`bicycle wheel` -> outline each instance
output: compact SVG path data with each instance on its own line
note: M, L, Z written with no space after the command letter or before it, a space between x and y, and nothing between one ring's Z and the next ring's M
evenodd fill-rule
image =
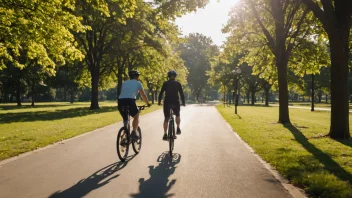
M119 131L117 136L116 147L118 156L121 161L125 161L127 157L129 149L129 143L128 130L124 127L122 127Z
M136 135L140 138L136 141L133 140L132 143L132 147L135 153L138 154L140 151L142 143L142 135L140 127L139 126L136 132Z
M172 154L174 146L174 142L173 129L174 129L173 124L174 126L173 120L170 120L169 123L168 131L169 147L169 153L171 157L172 155Z

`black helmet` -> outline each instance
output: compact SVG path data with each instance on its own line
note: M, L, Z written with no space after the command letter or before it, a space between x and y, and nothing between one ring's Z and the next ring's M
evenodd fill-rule
M136 70L131 70L131 72L130 70L128 74L131 79L137 77L135 76L139 76L141 74Z
M175 76L176 77L177 76L177 72L173 70L170 70L168 73L168 77Z

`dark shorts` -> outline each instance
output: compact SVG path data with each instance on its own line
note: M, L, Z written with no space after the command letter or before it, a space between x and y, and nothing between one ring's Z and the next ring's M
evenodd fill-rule
M180 115L180 103L169 104L165 103L167 104L164 104L164 109L163 107L164 113L165 120L166 119L170 117L170 108L172 108L173 112L173 114L177 116L178 118Z
M125 112L123 107L128 106L129 106L128 111L129 109L129 114L133 117L138 113L138 109L136 104L136 100L131 98L127 98L125 99L118 99L118 109L120 113L124 120L128 120L128 116L127 112Z

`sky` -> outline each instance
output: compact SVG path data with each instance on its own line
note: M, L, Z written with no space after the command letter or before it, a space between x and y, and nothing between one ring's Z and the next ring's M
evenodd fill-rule
M190 33L200 33L204 35L212 38L214 44L221 46L226 39L226 35L220 31L227 22L229 18L228 14L231 9L236 3L239 0L211 0L204 9L199 9L195 12L190 13L181 17L181 18L176 19L176 23L179 27L184 35L188 35Z

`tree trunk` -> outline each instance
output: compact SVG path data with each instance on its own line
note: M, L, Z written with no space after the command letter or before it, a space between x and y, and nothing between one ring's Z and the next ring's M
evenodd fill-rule
M67 100L67 90L65 86L64 88L64 102L68 101Z
M31 93L31 106L35 106L35 84L36 83L32 82L32 85L31 90L32 88Z
M255 91L252 91L251 94L251 105L255 105Z
M152 91L151 90L152 96L152 104L154 104L155 98L155 94L154 93L156 92Z
M311 98L312 96L311 105L311 111L314 111L314 106L315 98L315 94L314 79L314 74L312 74L311 77L312 77L311 92Z
M324 95L326 96L325 98L326 102L325 100L326 104L328 104L328 94Z
M322 93L323 95L322 91L319 91L318 94L318 103L321 103L322 99Z
M158 102L158 91L156 89L154 97L157 102Z
M247 101L248 105L250 102L249 103L250 97L250 92L248 92L246 93Z
M17 106L21 106L21 83L19 79L16 83L16 96Z
M226 100L226 92L224 87L224 92L223 96L224 106L225 108Z
M91 102L90 109L92 110L96 109L100 109L98 101L99 91L98 93L99 79L99 70L95 69L91 72L91 87L92 85L91 94Z
M329 137L336 139L350 139L349 122L349 115L348 92L348 78L349 70L348 66L349 52L348 46L349 32L348 25L346 25L345 30L340 30L333 32L328 33L331 53L331 123Z
M269 88L267 88L263 91L265 91L265 106L269 106Z
M73 104L74 102L74 92L72 89L70 92L70 103Z
M197 91L196 94L196 100L199 104L199 99L200 91ZM225 93L224 94L225 96Z
M289 113L288 102L288 92L287 73L287 66L288 62L284 55L282 54L280 58L282 60L277 60L276 63L278 69L278 73L279 93L279 122L282 123L290 123Z
M117 87L117 100L119 96L120 95L123 81L123 67L119 66L117 76L117 82L118 80Z

